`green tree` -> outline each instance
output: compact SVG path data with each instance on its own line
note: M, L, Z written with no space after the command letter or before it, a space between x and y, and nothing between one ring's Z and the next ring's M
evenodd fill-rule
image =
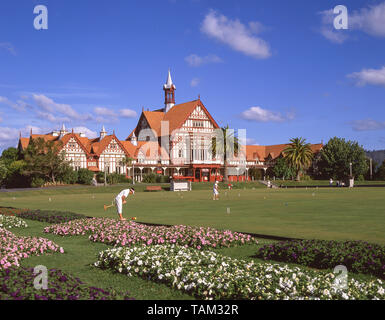
M13 162L17 160L19 160L19 154L18 149L17 149L13 147L10 147L4 150L3 151L0 158L4 163L6 166L7 168Z
M26 162L23 160L16 160L11 163L8 168L7 175L5 182L6 186L9 187L24 187L29 186L31 180L30 178L23 175L23 171L26 166Z
M240 143L238 137L235 136L233 130L230 130L228 125L225 127L221 128L222 134L224 136L218 136L212 140L211 149L213 156L219 156L224 162L224 170L225 172L224 181L228 183L228 160L228 156L232 154L237 155L238 151L240 148Z
M23 171L23 174L30 177L39 177L51 182L55 183L58 176L65 170L66 170L68 165L65 160L64 153L59 153L59 144L55 143L52 141L46 141L40 137L36 139L32 139L27 148L24 152L24 158L26 165Z
M384 160L379 168L377 169L376 174L376 179L381 180L385 180L385 160Z
M279 157L276 161L276 162L273 168L273 173L276 177L286 179L291 179L295 178L296 173L294 169L288 165L287 161L283 157Z
M330 139L320 152L320 156L317 165L323 177L337 179L341 180L347 178L350 174L350 163L352 163L352 172L353 176L358 178L360 175L364 175L369 170L365 150L356 141L347 141L343 138L333 137L335 138Z
M313 157L313 153L309 143L306 143L306 139L302 138L294 138L289 141L291 142L287 148L283 152L285 159L289 166L295 170L296 176L296 180L300 181L300 173L311 165Z
M4 161L1 158L0 160L0 186L5 182L8 172L7 166L6 166Z
M120 162L119 162L121 166L125 166L128 167L132 165L134 159L130 157L125 156ZM126 172L127 174L127 171Z
M85 184L90 185L94 176L94 173L88 169L82 168L77 171L78 175L78 183L83 184Z

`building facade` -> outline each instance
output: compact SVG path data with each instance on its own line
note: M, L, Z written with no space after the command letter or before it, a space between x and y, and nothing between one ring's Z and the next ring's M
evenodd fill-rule
M60 145L60 151L76 170L86 168L95 172L104 171L108 173L114 172L132 177L137 181L141 181L144 174L153 173L166 175L176 179L185 179L196 182L222 180L224 175L224 159L227 158L227 167L230 180L235 181L251 180L248 173L251 168L258 168L266 171L282 153L288 144L266 146L244 145L236 152L232 152L225 157L221 149L224 140L223 132L200 99L179 104L175 104L175 95L176 87L172 81L169 70L167 80L163 87L165 95L164 107L153 111L143 109L136 126L125 140L119 140L114 133L108 134L103 126L98 138L89 139L82 133L68 132L63 124L60 130L41 135L30 133L30 137L24 138L20 136L19 143L19 149L24 150L33 139L41 138L50 141L54 141ZM314 144L310 146L315 154L322 149L322 144ZM130 158L131 162L128 166L124 158ZM212 149L214 141L216 146L215 153Z

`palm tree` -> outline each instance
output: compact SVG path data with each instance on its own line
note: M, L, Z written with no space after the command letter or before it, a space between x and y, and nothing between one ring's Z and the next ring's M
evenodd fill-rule
M305 143L306 139L302 138L294 138L289 141L291 142L287 148L283 152L284 157L289 165L296 170L297 180L298 182L300 179L300 173L303 169L308 167L312 163L313 155L311 148L309 143Z
M219 139L219 141L215 138L213 138L211 146L213 157L219 155L223 155L224 165L224 169L225 173L224 180L226 183L228 180L228 163L227 154L237 154L240 149L240 144L238 139L239 138L235 136L233 131L229 129L229 125L221 128L223 135L223 139Z
M125 156L121 161L120 159L120 164L121 166L125 166L128 167L132 165L134 159L130 157ZM127 175L127 168L126 170L126 177ZM133 178L134 180L134 177Z

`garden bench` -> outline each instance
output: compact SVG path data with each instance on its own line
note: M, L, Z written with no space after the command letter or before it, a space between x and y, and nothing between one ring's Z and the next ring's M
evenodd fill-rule
M160 186L147 186L146 189L146 191L161 191L162 189L162 187Z

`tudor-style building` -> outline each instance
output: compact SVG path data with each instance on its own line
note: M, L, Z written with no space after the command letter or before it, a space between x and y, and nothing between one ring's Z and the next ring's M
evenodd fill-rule
M171 176L175 179L185 179L193 181L209 181L222 180L224 173L224 163L222 158L212 153L211 148L213 139L220 132L220 128L199 97L199 99L175 105L175 92L176 88L172 81L169 70L166 83L163 88L165 94L164 107L153 111L147 111L143 109L135 128L124 141L120 140L113 134L109 136L103 127L98 138L89 139L82 133L67 132L64 124L61 130L42 135L30 133L30 138L19 138L19 149L24 150L32 139L41 138L61 143L61 151L75 169L86 168L95 172L101 171L123 173L131 177L134 176L137 181L141 181L144 174L152 172ZM281 155L287 144L267 146L244 146L238 156L228 160L229 180L250 180L248 173L249 168L258 168L266 170ZM310 146L314 153L320 152L323 144L314 144ZM133 166L127 167L122 160L126 157L133 159Z

